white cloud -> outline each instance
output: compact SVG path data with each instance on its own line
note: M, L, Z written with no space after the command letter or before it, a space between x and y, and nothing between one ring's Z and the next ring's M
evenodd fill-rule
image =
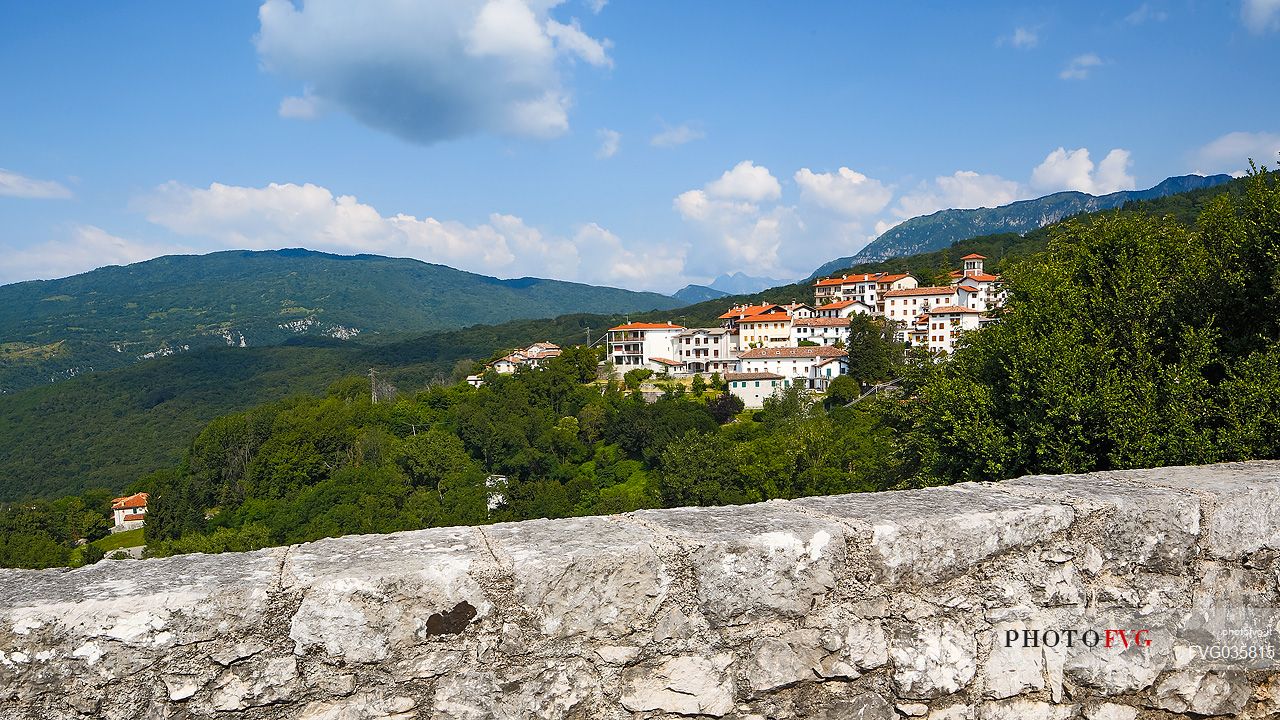
M757 202L777 199L781 194L781 187L779 182L766 167L755 165L750 159L739 163L733 168L723 173L721 177L707 184L706 192L713 197L729 200L743 200L749 202Z
M473 225L406 214L387 215L351 196L337 195L319 185L271 184L264 187L240 187L215 183L204 189L170 182L138 202L148 220L185 238L195 238L214 248L269 249L298 246L339 253L365 253L414 258L479 273L503 277L536 276L647 289L676 289L684 254L679 245L629 245L594 223L568 237L544 232L512 214L492 213L484 223Z
M590 223L581 227L573 238L580 264L585 267L597 267L603 271L603 276L618 284L628 287L658 288L670 285L674 279L682 278L685 264L685 250L679 247L655 245L643 245L635 250L627 248L618 236L595 223Z
M1140 25L1150 22L1164 22L1168 17L1167 12L1153 6L1149 3L1145 2L1125 17L1125 21L1131 25Z
M1002 46L1008 46L1020 49L1030 49L1037 46L1039 39L1037 30L1033 28L1021 27L1017 27L1010 36L1003 36L997 39L997 45Z
M705 132L688 124L683 124L673 127L668 127L653 136L650 140L650 144L655 147L674 147L705 138Z
M1247 166L1247 160L1252 159L1260 165L1273 165L1280 160L1280 134L1261 132L1256 133L1244 132L1232 132L1219 137L1199 149L1195 154L1195 161L1208 172L1222 172L1241 173Z
M282 99L278 109L279 116L284 118L310 120L319 115L319 102L309 90L301 96L288 96Z
M1080 148L1068 151L1062 146L1047 155L1044 161L1033 170L1031 185L1038 190L1049 192L1073 190L1094 194L1103 194L1135 188L1135 178L1128 173L1131 160L1129 151L1122 149L1112 149L1096 167L1087 148Z
M1097 54L1089 53L1073 57L1065 68L1059 74L1060 78L1066 80L1080 80L1087 79L1092 69L1103 64L1102 60Z
M617 131L606 128L602 128L597 131L597 136L600 140L600 144L595 154L596 158L601 159L605 159L612 158L619 151L621 134Z
M566 87L564 58L579 58L594 66L610 67L609 42L588 36L575 19L565 25L549 15L564 0L434 0L427 2L364 0L356 4L339 0L311 0L298 6L291 0L265 0L259 8L260 30L254 41L265 69L304 83L309 94L284 100L279 111L286 117L308 117L319 106L342 109L363 123L413 142L429 143L480 132L537 137L557 136L567 130L572 95Z
M607 4L608 0L585 0L587 5L594 14L599 14Z
M852 217L872 215L881 211L889 202L893 195L893 191L878 181L845 167L840 167L836 173L815 173L807 168L802 168L794 174L794 179L801 190L801 197L821 207Z
M1280 30L1280 0L1243 0L1241 11L1242 20L1248 29L1255 34L1261 34L1271 31Z
M958 171L949 176L938 176L930 183L921 183L916 189L901 196L893 212L903 219L925 215L944 209L969 209L983 207L997 207L1023 198L1026 194L1018 182L1005 179L996 175L981 174L973 171Z
M613 45L610 40L599 41L589 36L582 31L578 20L574 18L568 26L551 19L546 22L546 33L555 40L557 48L575 54L583 60L594 66L613 68L613 60L607 55L607 49Z
M19 249L4 249L5 262L0 264L0 284L33 279L49 279L65 277L108 265L123 265L164 255L191 252L190 248L180 245L131 240L115 236L99 227L91 225L71 226L69 236Z
M72 192L62 184L54 181L29 178L15 172L0 168L0 196L4 196L31 199L64 199L72 197Z

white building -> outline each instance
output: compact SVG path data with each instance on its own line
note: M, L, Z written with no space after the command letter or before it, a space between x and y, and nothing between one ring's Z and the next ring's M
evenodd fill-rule
M833 358L845 356L844 350L826 346L809 346L805 347L785 347L761 348L744 351L740 356L741 371L745 373L757 373L766 372L782 376L784 386L797 382L808 388L811 368Z
M617 372L624 373L632 369L647 368L659 373L683 364L671 356L675 350L674 338L687 328L669 323L629 323L610 328L608 332L608 358L615 366Z
M691 373L723 373L738 370L738 342L739 334L730 328L694 328L685 330L674 336L671 357L683 364L683 369Z
M853 299L824 304L815 309L814 317L839 318L848 318L855 314L875 314L875 306Z
M920 324L924 324L925 346L932 351L948 355L953 352L956 342L963 333L979 328L981 312L975 309L959 306L936 306L931 309L927 316L921 319Z
M724 378L728 385L729 392L743 401L745 409L757 409L763 407L763 401L777 391L783 384L785 380L781 375L768 372L735 372L726 374Z
M841 356L826 359L810 367L809 388L821 392L826 392L832 380L838 377L849 373L849 361L847 356Z
M914 288L918 286L918 280L909 273L865 273L831 278L821 279L815 282L815 304L819 309L824 305L840 301L855 300L883 314L883 296L886 291Z
M743 318L737 321L741 349L764 347L783 347L790 344L792 318L784 311L772 311L753 316Z
M790 345L798 345L803 341L809 341L821 345L829 346L833 345L838 341L845 345L849 340L849 332L850 322L847 317L817 317L797 319L792 322Z
M111 505L114 523L110 531L114 533L144 527L149 494L144 492L113 499Z
M890 290L884 293L884 316L887 320L911 326L923 314L928 313L932 306L957 305L956 287L952 286L932 286Z
M957 289L957 305L981 311L989 310L1003 304L1005 295L999 276L986 273L984 269L985 257L978 254L970 254L963 258L963 270L951 272L952 283Z
M521 367L537 368L549 360L560 355L562 351L559 346L549 342L539 342L531 345L526 348L514 351L510 354L490 364L490 368L501 374L511 374Z

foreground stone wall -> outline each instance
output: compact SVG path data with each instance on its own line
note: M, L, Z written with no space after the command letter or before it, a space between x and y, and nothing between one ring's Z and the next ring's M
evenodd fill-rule
M819 718L849 720L1061 719L1126 720L1220 715L1259 719L1280 711L1280 663L1264 657L1204 660L1203 646L1226 641L1264 647L1273 641L1280 541L1280 462L1045 477L914 491L817 498L730 508L647 511L626 515L349 537L250 553L102 563L74 571L0 571L0 718L293 718L335 720L434 718ZM1125 645L1028 646L1027 631L1127 629Z

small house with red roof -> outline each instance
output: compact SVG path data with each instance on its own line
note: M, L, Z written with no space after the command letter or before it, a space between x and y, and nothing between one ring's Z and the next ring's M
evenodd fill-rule
M139 528L144 525L149 495L143 491L129 496L114 498L111 504L114 523L111 529L112 533Z

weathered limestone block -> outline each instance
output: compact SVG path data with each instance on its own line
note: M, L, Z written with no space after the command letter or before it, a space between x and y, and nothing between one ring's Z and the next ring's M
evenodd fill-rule
M211 691L210 703L216 711L242 710L273 704L293 695L297 688L298 677L296 657L279 657L266 659L258 656L251 661L226 669L214 680Z
M591 517L555 521L534 521L498 524L484 529L492 548L510 566L522 605L536 616L541 634L562 637L586 633L598 636L622 637L650 624L652 617L665 599L670 577L655 553L653 532L617 517Z
M1084 716L1086 720L1136 720L1139 710L1132 707L1110 703L1102 703L1085 709Z
M894 668L893 679L901 697L911 699L932 699L957 692L968 685L976 673L977 652L975 640L971 631L951 620L928 620L923 622L902 627L895 632L891 641L890 655Z
M996 486L968 483L951 487L867 495L852 495L801 499L793 502L800 507L847 520L867 536L879 581L893 585L903 582L934 583L961 574L988 557L1049 538L1069 526L1075 514L1069 506L1056 502L1041 501L1000 491Z
M707 715L720 718L734 708L734 696L732 683L725 672L731 661L729 655L718 655L710 658L687 656L673 658L654 666L639 666L630 668L624 673L621 703L628 710L639 712L659 710L684 715Z
M678 510L642 511L634 514L636 519L668 535L684 549L697 582L697 594L703 614L715 625L733 625L774 618L801 618L832 590L843 567L845 552L844 528L838 523L814 519L790 509L784 501L756 505L727 508L683 508Z
M301 604L291 620L289 635L299 656L320 649L329 659L360 663L378 662L405 648L437 638L460 634L472 623L489 616L492 606L480 585L470 574L477 561L488 556L471 528L442 528L380 536L352 536L328 539L296 547L286 558L283 574L283 591L300 590Z
M1161 679L1154 691L1154 703L1157 707L1179 713L1189 712L1201 715L1229 715L1238 713L1243 710L1254 690L1248 681L1244 671L1238 668L1224 668L1212 671L1179 670L1168 674Z
M1227 560L1240 560L1261 549L1280 549L1280 483L1275 482L1280 475L1280 461L1256 461L1245 463L1231 463L1199 467L1177 467L1114 473L1117 478L1148 486L1166 488L1198 496L1208 501L1210 507L1207 525L1208 541L1203 545L1208 557Z
M998 624L992 628L992 647L984 669L985 697L995 699L1009 698L1031 691L1044 689L1045 664L1044 649L1039 647L1026 647L1021 643L1002 643L1008 632L1022 633L1028 630L1027 623L1018 621Z
M1105 566L1124 570L1135 565L1156 572L1177 572L1189 561L1200 532L1200 503L1198 498L1187 492L1148 486L1113 478L1109 473L1096 475L1031 476L1003 482L998 485L1008 492L1043 501L1062 503L1074 508L1078 521L1072 532L1073 540L1088 540L1076 547L1068 547L1069 558L1080 569L1096 576Z
M417 716L413 711L417 704L413 698L381 692L359 694L344 700L325 702L318 701L307 704L298 716L296 720L412 720Z
M752 689L755 693L762 693L801 682L815 680L818 676L815 671L826 653L821 641L821 633L815 630L798 630L776 638L770 637L759 638L751 644L751 660L746 673Z
M1056 705L1041 701L1021 699L1009 700L1010 701L985 703L980 707L977 716L979 720L1071 720L1077 717L1077 708L1073 705Z

